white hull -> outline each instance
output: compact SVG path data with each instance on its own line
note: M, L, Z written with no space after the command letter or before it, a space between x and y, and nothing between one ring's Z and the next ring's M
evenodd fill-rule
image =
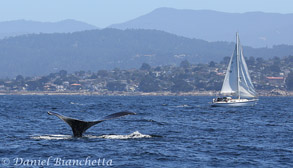
M257 103L258 99L254 99L250 100L246 99L234 99L236 100L227 101L229 102L224 101L212 102L212 106L215 107L232 107L247 106L253 106Z

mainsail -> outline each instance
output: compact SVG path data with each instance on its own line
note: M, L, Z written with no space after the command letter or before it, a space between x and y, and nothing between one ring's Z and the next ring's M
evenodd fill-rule
M221 94L226 95L234 95L239 97L255 97L256 93L250 77L243 53L242 47L241 47L239 38L237 32L237 40L233 54L231 57L226 73L225 77L221 91Z

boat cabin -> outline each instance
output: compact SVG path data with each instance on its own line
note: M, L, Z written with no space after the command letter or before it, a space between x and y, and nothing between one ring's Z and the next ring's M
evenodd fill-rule
M232 100L232 97L219 97L215 99L214 98L214 102L228 102Z

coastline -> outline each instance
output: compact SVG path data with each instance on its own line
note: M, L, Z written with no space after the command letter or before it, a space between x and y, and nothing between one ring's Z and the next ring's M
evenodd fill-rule
M61 92L57 91L0 91L0 95L61 95L74 95L95 96L215 96L213 97L219 96L219 92L213 91L203 91L183 92L178 92L178 93L163 91L165 92L125 92L117 91L113 92L107 91L99 92L79 91L80 92L74 91L65 91ZM267 97L274 96L293 96L293 91L289 92L290 91L275 90L271 90L273 91L258 91L258 96L263 96Z

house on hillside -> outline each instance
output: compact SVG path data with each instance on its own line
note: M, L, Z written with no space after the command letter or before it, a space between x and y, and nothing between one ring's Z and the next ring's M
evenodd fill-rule
M267 83L269 83L269 85L276 87L284 87L285 83L285 78L283 77L266 77Z

